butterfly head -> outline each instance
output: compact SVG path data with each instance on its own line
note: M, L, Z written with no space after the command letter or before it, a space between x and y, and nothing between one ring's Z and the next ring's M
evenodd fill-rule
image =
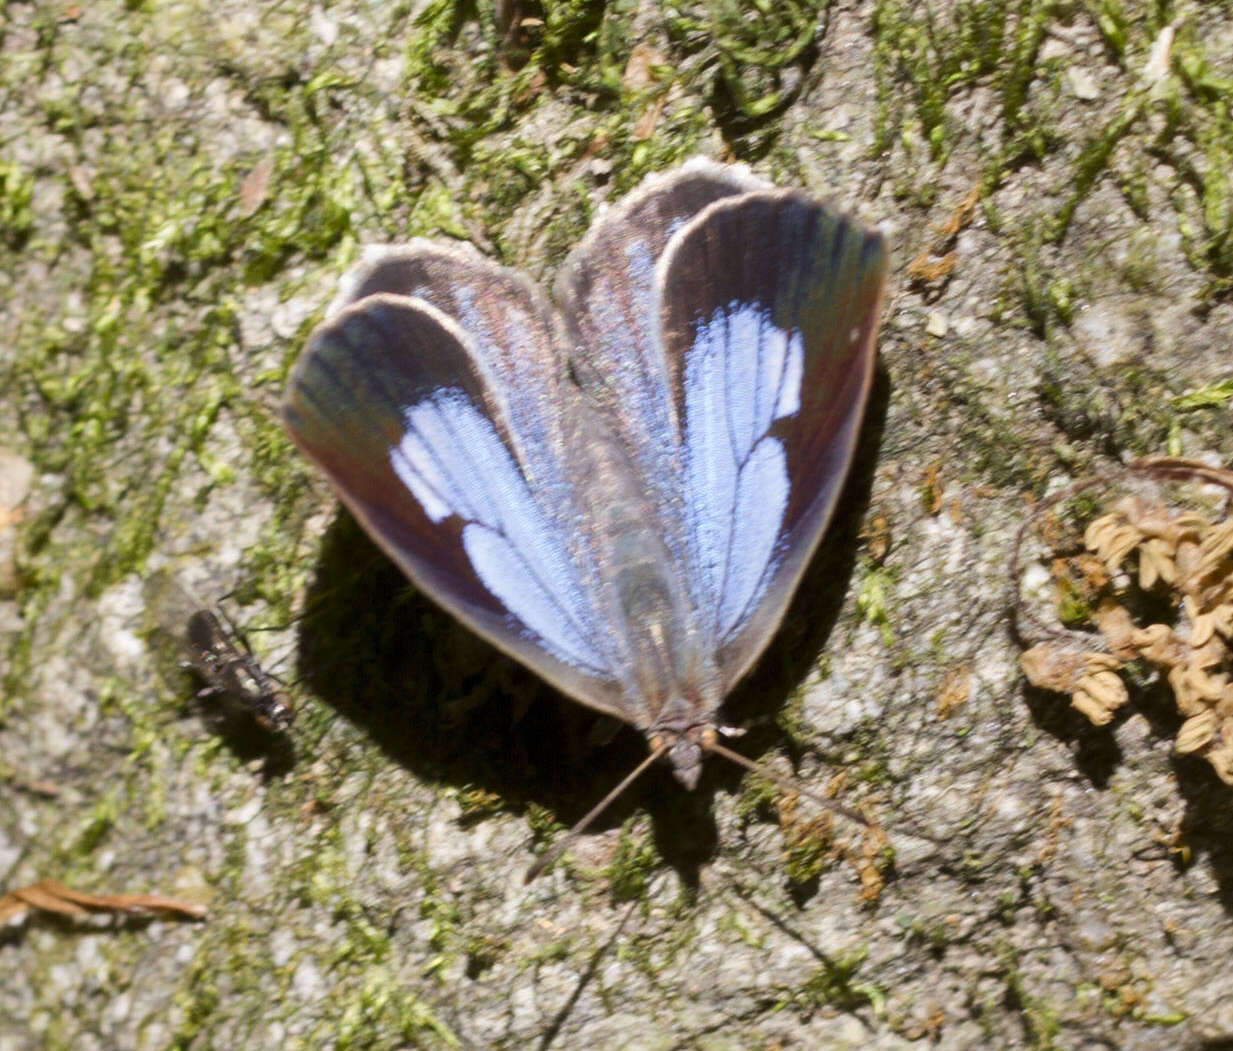
M705 722L686 727L671 727L660 725L648 732L648 739L652 752L664 750L672 767L674 775L687 789L694 789L700 777L703 754L717 737L717 731L711 723Z

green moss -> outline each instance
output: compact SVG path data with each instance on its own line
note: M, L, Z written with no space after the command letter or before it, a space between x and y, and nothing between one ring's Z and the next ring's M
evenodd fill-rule
M455 792L446 793L455 797L460 809L459 822L464 826L484 819L502 811L506 805L505 800L498 794L475 787L465 787Z
M824 826L791 830L786 843L782 862L784 875L790 884L799 887L807 886L826 869L833 856L833 844L830 835Z
M857 607L863 619L879 629L884 643L888 647L893 645L894 639L890 624L890 613L893 592L897 574L893 567L868 563L863 567L857 597Z
M836 956L812 972L790 996L789 1002L798 1007L827 1008L843 1011L853 1011L869 1007L878 1017L885 1014L885 993L874 984L856 982L855 978L867 955L864 950L852 950Z
M932 956L941 957L953 940L954 931L943 917L903 916L898 919L898 923L903 932L905 941L910 944L919 944L927 947Z
M1055 243L1064 238L1077 208L1090 194L1095 182L1108 171L1114 149L1135 127L1143 114L1142 99L1136 99L1086 144L1073 167L1072 189L1050 223L1045 237L1047 241Z
M1224 408L1233 397L1233 378L1206 385L1184 395L1172 399L1173 408L1180 412L1186 412L1208 408Z
M1029 993L1021 975L1015 950L1005 944L1001 953L1001 968L1006 1000L1011 1009L1018 1012L1023 1023L1028 1046L1041 1051L1055 1046L1061 1027L1057 1010L1041 999Z
M1203 299L1205 303L1226 296L1233 287L1233 193L1230 172L1233 162L1233 120L1230 108L1231 87L1229 79L1214 72L1207 56L1208 41L1197 35L1192 24L1183 24L1176 37L1172 67L1179 80L1168 79L1153 97L1153 106L1167 119L1152 148L1177 171L1183 188L1175 196L1179 227L1188 257L1195 269L1209 276Z
M1094 613L1085 595L1074 582L1063 578L1056 583L1057 594L1056 601L1057 614L1062 623L1068 627L1075 628L1090 624Z
M790 0L786 3L770 3L765 0L754 0L752 6L727 0L713 0L700 10L683 4L669 5L666 22L671 38L686 52L706 51L715 54L722 105L747 122L757 122L782 109L799 90L800 78L785 77L785 70L801 63L814 46L821 12L829 6L829 0Z
M804 747L811 737L811 726L806 718L803 692L798 690L788 697L775 716L775 723L788 739L792 747ZM820 660L817 672L824 679L829 672L828 665L830 659L824 655Z
M626 823L612 858L605 870L611 899L615 903L640 900L646 895L648 882L661 863L658 853L643 832L636 832ZM632 822L639 823L635 817Z
M951 123L947 107L952 98L993 75L1000 96L1006 134L1020 136L1032 125L1026 106L1027 90L1037 75L1036 58L1048 21L1049 4L1038 2L964 2L951 6L946 15L898 0L879 0L873 11L878 104L879 150L889 149L910 105L933 161L944 165L960 129Z
M34 179L12 163L0 163L0 239L8 248L16 250L24 247L34 227L32 204Z
M169 1046L177 1051L187 1051L198 1044L201 1033L209 1030L209 1024L218 1011L222 997L218 985L218 973L207 953L199 953L186 971L173 1002L180 1021L169 1042Z
M68 849L72 854L88 855L94 852L109 835L115 824L121 809L119 788L114 788L100 796Z

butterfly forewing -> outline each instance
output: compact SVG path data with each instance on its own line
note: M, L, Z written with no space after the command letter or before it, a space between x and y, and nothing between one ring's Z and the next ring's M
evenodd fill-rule
M873 344L885 273L883 240L806 195L790 191L762 191L716 202L694 218L668 245L657 270L658 309L672 395L682 426L685 531L689 539L689 577L703 629L712 638L726 692L766 646L827 523L851 459L872 376Z
M534 390L511 389L496 379L471 335L424 300L384 293L364 298L318 329L293 375L284 408L286 425L299 445L325 472L369 533L419 586L479 633L565 691L602 710L615 711L617 692L611 673L611 645L563 520L571 516L568 484L535 484L560 470L554 448L526 436L553 429Z

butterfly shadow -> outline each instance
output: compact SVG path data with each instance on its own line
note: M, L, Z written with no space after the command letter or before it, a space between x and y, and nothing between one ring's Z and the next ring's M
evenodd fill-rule
M521 811L534 804L570 826L647 755L645 739L630 728L566 698L467 629L417 590L368 538L348 512L340 510L323 537L299 629L297 664L311 691L362 730L394 761L419 777L475 793L477 816L494 808ZM751 727L735 745L754 759L789 740L773 721L786 696L808 673L837 617L856 558L858 526L868 502L888 399L889 383L879 367L854 463L830 529L802 582L777 636L752 672L729 698L721 717L726 724ZM665 763L655 765L594 822L592 831L612 830L640 810L650 815L656 849L688 886L697 884L699 867L714 855L719 837L711 806L716 790L736 791L742 770L712 756L697 789L689 792L676 783Z

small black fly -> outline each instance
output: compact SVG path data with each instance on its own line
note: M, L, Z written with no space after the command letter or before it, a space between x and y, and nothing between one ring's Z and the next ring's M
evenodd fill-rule
M249 711L260 725L270 731L286 731L294 721L294 710L289 698L262 669L243 635L229 624L225 627L211 610L202 608L195 611L187 618L186 641L190 659L187 663L205 683L196 696L203 698L224 696Z

